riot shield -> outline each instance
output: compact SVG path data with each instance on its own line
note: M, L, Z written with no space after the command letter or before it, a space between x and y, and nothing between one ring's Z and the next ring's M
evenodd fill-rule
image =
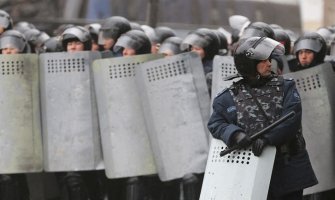
M302 124L303 134L305 138L307 148L314 171L319 182L319 184L304 190L304 194L309 194L324 191L335 188L335 161L334 157L335 147L334 143L335 139L334 133L335 129L334 119L335 107L335 75L332 67L330 63L325 63L314 67L293 73L285 74L285 77L287 77L295 79L296 85L301 97L302 107Z
M44 166L46 171L68 171L87 170L102 169L103 165L97 112L93 82L93 76L91 66L92 61L101 57L99 52L81 52L69 53L63 52L61 53L46 53L40 55L41 98L42 114L43 138Z
M141 97L143 108L148 129L150 142L153 150L159 177L163 181L181 178L185 175L191 173L204 173L209 146L208 148L208 134L206 126L209 115L209 97L202 65L200 58L195 53L185 53L170 57L144 63L140 67L136 68L136 78Z
M290 64L294 63L295 61L295 56L293 55L284 55L279 58L281 58L283 63L283 67L282 74L290 73L291 72L290 68Z
M210 152L208 158L204 179L201 191L200 200L208 200L212 199L227 200L235 200L246 199L255 200L266 199L269 186L276 151L275 147L266 147L262 153L262 157L257 157L252 154L251 148L244 150L236 150L227 155L220 157L220 152L226 148L226 146L222 141L213 138L211 144Z
M237 78L230 80L225 80L229 77L231 77L238 74L238 73L235 67L234 60L232 56L215 56L213 62L213 69L212 90L212 94L216 94L220 93L223 89L228 88L235 80L235 82L239 80L241 78ZM212 101L213 103L213 99L217 96L216 95L212 95Z
M1 129L0 134L0 144L1 148L0 155L0 174L35 172L42 171L42 142L40 118L38 76L38 56L31 54L20 54L18 55L0 55L1 68L2 68L0 76L0 102L1 106L0 125Z
M147 54L134 56L105 59L101 59L94 61L93 68L97 100L98 105L99 121L101 129L101 134L105 167L105 171L108 178L119 178L153 174L157 173L149 141L140 99L138 90L136 86L135 77L135 68L139 67L139 64L151 60L162 58L162 55Z
M256 157L251 153L251 149L234 151L224 157L220 157L220 152L226 148L226 145L220 140L212 138L204 179L201 191L200 200L218 199L223 200L232 200L249 199L253 200L266 199L269 185L276 151L275 148L266 147L261 157ZM237 74L233 58L232 56L217 56L214 58L213 71L213 79L212 90L213 94L219 93L224 89L229 87L234 82L240 80L240 78L236 78L231 80L227 80L227 77L232 77ZM212 99L213 102L215 96Z

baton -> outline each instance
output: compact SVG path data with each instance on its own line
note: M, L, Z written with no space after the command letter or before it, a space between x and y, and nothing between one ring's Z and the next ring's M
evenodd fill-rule
M260 131L254 134L250 137L251 141L254 141L260 137L266 132L272 129L278 125L285 121L289 118L294 116L296 112L292 111L289 113L277 120L273 123ZM224 150L220 152L220 155L221 157L226 155L227 154L231 153L231 152L240 148L240 146L236 145L232 147Z

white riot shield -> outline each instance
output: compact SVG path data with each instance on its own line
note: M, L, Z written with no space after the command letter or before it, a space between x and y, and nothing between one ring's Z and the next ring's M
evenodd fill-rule
M40 117L39 101L38 60L38 56L31 54L20 54L18 55L0 55L1 68L0 77L0 107L1 111L0 120L0 144L1 148L0 155L0 174L35 172L42 171L42 143Z
M46 53L40 55L41 98L42 112L43 138L44 166L46 171L72 171L102 169L103 167L102 154L100 140L97 112L93 82L93 76L91 66L92 61L101 57L98 52L81 52L69 53L63 52L61 53Z
M265 200L267 196L276 150L274 147L266 147L261 157L256 157L251 153L251 149L234 151L224 157L220 157L220 152L226 148L226 145L220 140L212 138L204 179L201 192L200 200L210 200L214 199L223 200L239 200L243 199L254 200ZM240 78L229 80L225 79L238 73L235 67L234 61L232 56L216 56L214 60L213 69L213 73L212 94L219 94L223 89L227 88L234 82L238 81ZM213 96L212 101L214 100L215 96Z
M220 156L220 152L224 150L227 146L220 140L212 139L210 151L208 158L205 174L200 197L200 200L239 200L243 199L248 200L266 200L276 151L275 147L266 147L259 158L252 154L251 148L244 150L236 150L222 157Z
M151 60L162 58L162 55L145 54L136 56L112 58L108 59L101 59L94 61L93 68L98 108L105 167L105 171L108 178L119 178L153 174L157 173L149 140L143 112L138 89L137 90L135 79L135 68L139 67L139 64Z
M208 134L206 126L209 115L209 97L202 65L200 58L195 53L185 53L170 57L144 63L140 67L136 68L136 78L141 96L142 103L148 129L150 142L152 147L157 168L160 179L164 181L180 178L189 173L204 173L208 152Z
M319 183L312 187L304 190L304 194L309 194L324 191L335 188L335 169L334 146L335 137L334 133L335 129L334 117L335 109L335 75L332 67L330 63L324 63L324 64L311 68L293 73L285 74L285 77L294 78L296 83L297 88L300 94L302 105L302 119L303 133L312 165Z
M213 99L217 96L215 95L219 93L224 89L230 87L232 83L237 81L241 79L240 78L236 78L231 80L226 80L227 78L235 75L238 74L238 73L235 67L234 60L232 56L215 56L213 62L213 69L212 90L212 101L213 103Z

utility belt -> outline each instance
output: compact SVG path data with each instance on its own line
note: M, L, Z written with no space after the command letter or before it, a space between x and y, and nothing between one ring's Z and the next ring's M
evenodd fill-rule
M302 129L300 128L298 132L295 136L295 137L291 139L291 140L277 148L278 153L277 155L285 158L285 160L303 151L306 149L306 145L305 140L302 134Z

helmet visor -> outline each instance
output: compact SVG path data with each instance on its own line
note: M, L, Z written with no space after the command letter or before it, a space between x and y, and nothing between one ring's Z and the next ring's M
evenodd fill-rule
M0 49L9 48L16 48L21 52L23 52L24 49L26 44L25 43L23 40L17 37L12 36L10 37L2 37L0 41Z
M127 48L131 48L135 50L137 50L139 47L139 43L134 39L126 35L124 35L120 37L117 41L113 48L114 52L118 52L122 50L120 49Z
M209 42L207 40L200 36L196 34L191 34L187 36L186 37L183 41L180 47L182 51L186 51L190 46L197 46L203 48L209 45Z
M315 52L319 52L320 51L322 47L322 43L316 39L308 38L304 39L303 39L297 42L294 47L294 52L296 53L301 50L304 49L306 49L311 50Z
M277 56L284 55L285 51L285 49L283 45L276 41L269 38L262 37L264 38L261 38L254 43L253 47L249 48L246 52L246 56L250 58L250 59L259 60L264 60L268 59L273 56Z
M158 53L163 53L167 51L171 51L175 54L179 54L181 51L179 45L168 43L163 43L160 47Z

